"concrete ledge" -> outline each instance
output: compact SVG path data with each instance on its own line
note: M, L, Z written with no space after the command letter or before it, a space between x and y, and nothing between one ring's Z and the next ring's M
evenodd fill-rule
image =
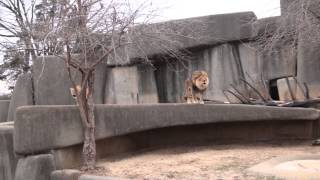
M30 156L23 158L21 158L18 162L15 174L15 179L13 180L49 180L50 178L51 172L55 170L55 164L54 166L53 156L49 154L42 154L40 155Z
M13 122L9 122L5 123L0 123L0 179L9 180L13 180L17 162L17 158L14 153L13 146L13 133L14 131Z
M237 105L199 105L177 104L150 104L148 105L96 105L95 109L96 125L96 138L99 139L123 135L135 132L167 127L190 125L214 123L237 122L272 121L314 121L319 119L319 112L313 109L295 108L283 108L259 106ZM18 108L16 116L14 143L16 153L21 154L30 154L74 145L82 143L83 139L82 127L78 111L76 106L30 106Z

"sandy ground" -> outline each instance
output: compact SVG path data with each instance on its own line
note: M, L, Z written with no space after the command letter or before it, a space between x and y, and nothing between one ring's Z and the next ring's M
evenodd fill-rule
M320 152L320 146L311 146L309 142L294 142L296 143L278 144L270 144L261 143L257 144L235 145L221 145L199 146L174 147L157 150L152 150L124 155L120 157L105 159L99 162L98 165L105 167L105 169L93 173L97 175L103 175L126 178L144 180L142 179L159 180L173 179L182 180L180 179L189 180L228 179L277 179L274 177L267 177L247 172L246 169L252 166L272 158L286 155L290 155Z

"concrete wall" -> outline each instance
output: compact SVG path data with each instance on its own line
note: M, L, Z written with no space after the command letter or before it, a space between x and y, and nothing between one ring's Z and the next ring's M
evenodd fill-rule
M17 160L18 159L15 154L14 152L13 145L13 134L14 130L13 123L9 122L10 123L0 123L0 179L3 180L13 180L16 168Z
M7 121L13 121L15 118L15 112L18 107L28 105L34 105L34 92L32 80L32 74L24 74L20 76L19 77L16 83L10 103L8 113Z
M0 100L0 122L6 122L7 120L9 108L10 100Z
M282 108L259 106L233 105L200 105L178 104L155 104L151 105L99 105L95 106L96 129L96 139L102 139L142 131L166 127L224 122L244 122L267 121L282 121L286 120L295 121L316 121L319 117L319 112L313 109L295 108ZM48 150L61 148L82 143L83 141L82 127L77 106L31 106L29 107L22 107L17 110L16 119L14 126L15 127L14 146L15 152L19 154L31 154Z

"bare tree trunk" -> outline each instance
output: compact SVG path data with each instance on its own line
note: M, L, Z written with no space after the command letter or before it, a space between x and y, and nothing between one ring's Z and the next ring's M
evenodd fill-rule
M95 132L95 121L94 112L93 95L92 97L93 90L94 74L93 72L89 72L89 77L86 83L87 83L87 86L83 86L85 89L82 90L81 99L79 103L80 111L85 114L85 120L83 124L84 132L83 156L83 162L84 160L83 168L81 169L86 170L95 169L96 161L96 153ZM80 117L83 118L83 116Z

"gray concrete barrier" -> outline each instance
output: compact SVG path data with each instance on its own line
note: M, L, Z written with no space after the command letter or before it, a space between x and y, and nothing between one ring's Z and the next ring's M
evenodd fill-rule
M102 139L142 131L166 127L213 123L240 122L273 121L314 121L319 119L319 112L313 109L295 108L283 108L259 106L237 105L199 105L177 104L152 104L148 105L95 105L96 129L96 139ZM16 116L14 142L15 152L19 154L29 154L81 144L83 140L83 132L78 110L76 106L30 106L18 108Z

